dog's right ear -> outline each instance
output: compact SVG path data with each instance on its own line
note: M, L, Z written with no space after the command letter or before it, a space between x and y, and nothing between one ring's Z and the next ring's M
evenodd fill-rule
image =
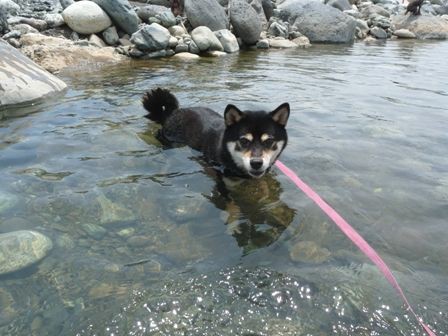
M224 114L225 122L226 126L230 126L238 122L244 117L244 113L241 111L235 106L231 104L228 104L226 108Z

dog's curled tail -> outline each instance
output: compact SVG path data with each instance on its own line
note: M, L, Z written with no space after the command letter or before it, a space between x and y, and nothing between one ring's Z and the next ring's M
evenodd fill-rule
M145 93L142 99L142 103L144 107L149 113L145 117L158 123L163 124L166 118L175 110L179 108L179 104L176 98L168 89L157 88Z

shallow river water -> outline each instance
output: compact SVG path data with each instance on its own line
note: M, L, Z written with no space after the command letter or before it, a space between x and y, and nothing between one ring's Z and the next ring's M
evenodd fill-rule
M0 210L0 233L29 228L50 236L55 246L43 261L25 270L0 277L0 335L400 335L422 335L418 325L380 273L307 198L276 169L260 180L239 181L223 196L221 184L191 148L165 148L156 140L157 126L145 119L140 100L144 91L159 86L171 88L183 106L204 105L220 111L230 102L242 108L262 107L268 111L287 101L292 109L288 127L290 141L281 158L349 221L389 264L418 314L440 335L448 335L448 42L430 43L391 41L384 44L341 46L315 46L311 49L244 53L192 62L157 60L63 74L70 88L63 96L32 107L3 111L0 123L0 195L4 205Z

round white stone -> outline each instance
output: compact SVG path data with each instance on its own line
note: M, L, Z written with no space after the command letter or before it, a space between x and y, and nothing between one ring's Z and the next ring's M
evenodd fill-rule
M109 17L97 4L91 1L78 1L67 7L62 13L65 23L74 31L81 34L92 34L100 32L112 25L111 19Z

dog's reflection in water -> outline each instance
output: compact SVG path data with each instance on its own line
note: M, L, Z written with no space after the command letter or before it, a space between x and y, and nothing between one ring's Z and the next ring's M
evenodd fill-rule
M276 241L293 220L296 212L279 199L282 192L281 184L270 174L266 174L262 179L239 178L227 177L220 173L213 172L207 168L207 174L215 176L216 184L210 196L205 196L218 208L225 211L225 222L229 233L237 239L238 246L242 247L245 254L255 249L267 246Z

